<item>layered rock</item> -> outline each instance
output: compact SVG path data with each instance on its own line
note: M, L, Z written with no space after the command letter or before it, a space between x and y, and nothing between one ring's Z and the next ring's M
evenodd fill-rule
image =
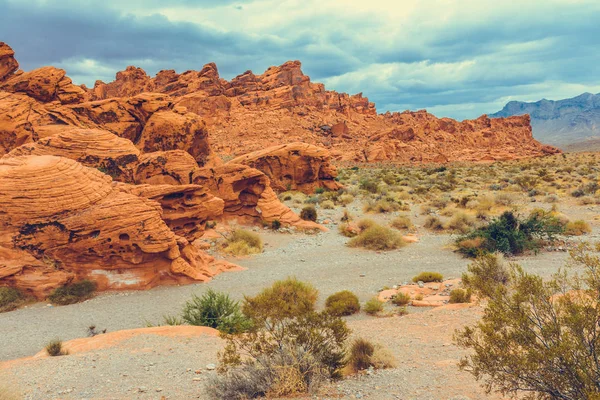
M176 235L162 219L162 209L159 203L123 190L111 183L111 178L95 169L87 168L72 160L53 156L4 157L0 162L0 228L4 232L0 246L13 251L24 251L46 263L33 265L30 259L19 259L19 265L1 266L0 274L3 283L20 287L39 297L47 295L49 289L73 280L91 279L97 282L100 289L147 288L160 283L177 283L209 279L214 272L230 266L226 262L213 265L214 259L195 248L184 238Z
M131 141L117 136L105 130L70 127L59 125L40 126L37 130L38 135L42 137L38 141L25 144L11 151L6 157L11 157L27 155L54 155L68 158L78 161L86 166L96 168L117 180L125 182L132 182L134 171L138 164L138 158L140 152Z
M272 188L279 191L292 190L299 190L308 194L314 193L315 189L321 187L333 190L341 188L340 184L335 181L337 170L330 162L330 154L326 149L303 143L292 143L290 144L273 146L235 158L228 163L235 164L243 164L258 169L269 177Z
M188 153L182 150L175 150L171 151L158 151L141 155L135 171L135 175L134 179L136 183L181 185L192 183L193 177L193 173L197 170L198 166L195 159Z
M64 104L69 104L83 101L87 96L87 92L80 87L73 84L70 78L66 77L66 71L53 67L44 67L28 72L18 73L8 79L4 83L0 83L0 90L16 93L24 93L42 102L49 102L57 100Z

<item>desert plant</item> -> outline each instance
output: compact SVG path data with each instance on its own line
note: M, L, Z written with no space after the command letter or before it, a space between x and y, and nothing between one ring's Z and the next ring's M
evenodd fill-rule
M376 297L372 298L366 302L363 308L366 313L370 315L375 315L383 310L383 302L382 302Z
M564 229L563 225L559 219L547 212L540 211L532 212L527 219L521 220L511 212L507 211L498 218L492 221L486 226L473 230L457 239L458 251L467 256L474 256L480 253L493 252L499 251L505 254L519 254L526 250L534 250L540 247L542 240L552 241L557 234L561 233ZM481 247L479 252L464 245L464 240L471 240L479 238Z
M590 225L586 222L582 220L575 221L566 223L564 234L571 236L580 236L592 232Z
M191 300L187 301L182 312L182 320L191 325L211 327L225 333L236 333L243 332L249 329L251 325L250 321L242 313L240 307L239 302L233 300L226 294L209 289L200 297L194 294ZM176 325L176 323L171 324L167 319L164 321L169 325ZM176 320L171 320L170 322L176 322Z
M242 229L235 229L227 241L227 245L223 251L236 256L241 256L260 253L263 249L263 244L259 235L250 231Z
M411 296L403 292L398 292L392 297L391 302L394 304L398 306L404 306L411 302Z
M246 296L244 308L252 319L252 329L246 333L238 335L223 335L227 342L224 351L219 354L223 374L212 379L208 389L214 398L250 398L260 396L284 396L303 393L315 388L325 379L338 376L345 363L345 343L350 332L343 320L326 311L319 313L314 311L317 293L311 285L290 278L285 281L280 281L252 298Z
M514 397L534 399L599 399L600 356L597 345L600 341L600 309L597 305L600 288L600 257L588 253L586 246L581 246L571 252L571 262L582 267L583 273L582 277L572 277L564 270L545 282L541 277L527 273L516 264L511 265L509 285L499 285L491 291L482 319L476 324L456 332L457 344L473 352L461 360L460 367L470 373L478 380L484 380L487 392L494 390Z
M440 231L444 229L444 225L438 217L432 215L427 217L424 223L424 227L428 229L436 231Z
M462 212L458 212L448 222L445 227L446 229L462 233L465 233L469 231L471 227L475 225L474 219L470 216Z
M401 230L412 229L414 226L409 217L405 216L398 216L390 224L393 228Z
M275 230L279 230L280 229L282 224L281 223L279 220L276 219L271 222L271 229Z
M52 357L57 356L68 355L68 353L63 347L63 342L59 339L55 339L51 341L45 346L46 353Z
M348 246L353 247L360 247L372 250L392 250L404 246L406 243L398 233L386 227L374 225L361 232L359 235L353 238L348 242Z
M472 300L471 299L472 294L470 290L460 289L462 288L458 288L450 291L450 294L449 303L468 303Z
M61 305L66 305L73 304L84 301L92 297L95 291L97 286L95 282L88 280L84 280L79 282L66 285L57 288L52 292L48 298L48 300L54 304Z
M505 265L502 253L494 254L489 253L481 255L470 264L467 267L468 272L462 275L462 282L465 287L470 290L478 293L485 297L489 297L497 287L508 285L510 278L509 271Z
M385 347L379 344L374 344L374 351L371 357L371 363L374 369L381 369L394 368L397 366L397 362L395 358L391 352Z
M331 295L326 299L325 306L326 310L334 315L341 316L345 316L354 314L360 311L360 305L358 297L353 293L347 290L344 290Z
M26 300L26 296L19 290L15 288L11 287L4 287L0 287L0 312L10 311L15 309Z
M339 197L337 201L342 205L346 206L347 205L351 204L354 200L354 196L350 195L352 194L345 193L340 196Z
M326 209L334 209L335 207L335 205L333 201L331 200L326 200L320 203L321 208Z
M355 372L356 372L370 368L373 364L372 358L375 350L375 346L369 341L361 338L356 338L353 342L350 347L348 355L348 360L347 365Z
M413 277L413 282L422 282L426 283L431 282L442 282L443 280L443 275L439 273L435 272L422 272L417 275L418 276Z
M267 319L276 320L280 320L288 318L293 318L314 311L316 301L318 296L318 292L311 284L299 281L295 278L291 277L284 280L274 282L272 286L265 289L255 297L250 297L246 296L242 308L244 314L257 321L263 321Z
M317 211L315 207L313 206L307 206L302 209L300 214L300 218L304 220L311 221L315 222L317 219Z

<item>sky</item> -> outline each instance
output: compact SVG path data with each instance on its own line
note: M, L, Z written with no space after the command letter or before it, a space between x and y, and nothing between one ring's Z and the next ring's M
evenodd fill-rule
M556 100L575 96L585 92L600 93L600 0L590 0L233 0L0 0L0 40L12 46L23 70L52 65L65 69L75 83L92 86L97 78L106 82L113 80L116 72L130 65L142 67L151 75L163 69L198 70L206 63L215 62L222 77L230 79L248 70L259 74L272 65L280 65L289 60L301 60L303 72L313 81L325 83L327 89L353 94L361 92L376 104L378 112L426 109L436 115L464 119L498 111L510 100L535 101L545 98Z

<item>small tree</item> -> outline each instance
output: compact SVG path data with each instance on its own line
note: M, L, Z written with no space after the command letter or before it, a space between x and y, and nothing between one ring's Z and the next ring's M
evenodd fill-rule
M476 379L485 381L485 387L488 392L495 390L505 395L515 396L522 395L528 399L600 399L600 258L589 254L584 245L571 252L572 262L584 268L583 276L570 276L562 270L546 283L541 277L529 274L516 264L510 265L510 278L505 286L500 280L490 281L479 294L490 296L481 321L456 333L456 340L459 345L474 352L461 360L460 367L470 372Z
M200 297L193 295L191 300L186 303L183 310L182 315L183 320L191 325L212 327L226 333L236 333L244 331L250 328L251 323L248 318L243 315L238 302L231 299L228 295L210 289Z

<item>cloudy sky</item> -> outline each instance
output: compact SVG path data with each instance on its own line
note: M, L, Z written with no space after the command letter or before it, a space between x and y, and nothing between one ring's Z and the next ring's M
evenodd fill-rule
M108 81L128 65L140 66L153 75L161 69L189 70L213 61L217 63L221 76L229 79L249 69L260 74L270 65L279 65L288 60L302 60L304 72L314 81L324 82L328 89L353 93L362 92L376 103L379 112L426 108L437 115L463 119L497 111L509 100L535 101L542 98L560 99L586 92L600 93L600 0L236 0L0 0L0 40L13 46L22 68L27 70L46 65L54 65L65 69L75 82L92 86L96 79Z

